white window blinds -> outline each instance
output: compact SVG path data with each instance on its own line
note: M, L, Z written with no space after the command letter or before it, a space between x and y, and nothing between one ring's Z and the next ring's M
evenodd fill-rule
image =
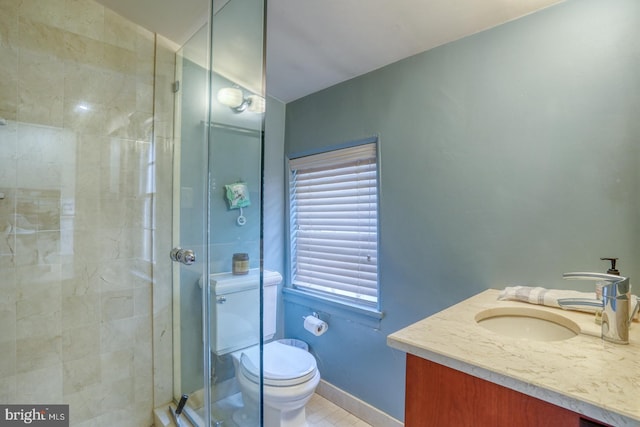
M290 172L290 190L291 264L293 286L323 293L369 305L376 305L378 297L377 262L377 175L376 142L289 160Z

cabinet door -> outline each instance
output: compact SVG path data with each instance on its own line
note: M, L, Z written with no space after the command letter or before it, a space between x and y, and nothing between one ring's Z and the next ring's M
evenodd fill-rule
M515 391L415 356L407 354L405 427L412 427L515 427L578 427L582 425L580 415L576 413Z

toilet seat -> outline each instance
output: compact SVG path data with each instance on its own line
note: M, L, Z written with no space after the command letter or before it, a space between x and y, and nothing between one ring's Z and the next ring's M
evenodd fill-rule
M308 352L302 349L276 342L271 342L263 346L263 385L275 387L287 387L302 384L313 379L317 371L316 359ZM254 347L240 351L236 355L239 359L242 374L254 384L260 384L260 357L258 345Z

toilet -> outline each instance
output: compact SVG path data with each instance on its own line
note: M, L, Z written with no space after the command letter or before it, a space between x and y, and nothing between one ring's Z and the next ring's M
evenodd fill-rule
M260 322L259 315L247 317L247 313L260 313L259 298L260 273L258 269L251 269L249 274L240 276L227 273L210 275L210 285L213 296L218 303L212 304L211 323L212 350L218 355L231 355L244 404L243 408L234 413L233 419L240 426L256 426L260 392L260 351L259 340ZM265 427L307 427L305 408L320 380L320 376L314 356L306 350L279 342L273 341L263 345L263 418ZM263 274L263 336L265 342L273 338L276 329L277 285L283 280L279 273L265 270Z

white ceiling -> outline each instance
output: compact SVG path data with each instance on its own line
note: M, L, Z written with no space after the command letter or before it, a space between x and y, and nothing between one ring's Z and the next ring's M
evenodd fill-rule
M267 0L267 93L284 102L288 102L415 54L517 18L563 0L291 0ZM206 21L208 0L97 0L101 3L141 25L168 38L181 45ZM214 10L217 10L229 0L214 0Z

